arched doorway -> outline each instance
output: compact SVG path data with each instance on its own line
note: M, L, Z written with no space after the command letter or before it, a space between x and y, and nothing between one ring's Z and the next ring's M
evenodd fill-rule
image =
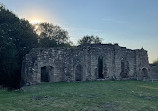
M100 56L98 58L98 77L99 79L103 78L103 58L104 57Z
M49 82L51 80L49 79L53 79L49 77L52 77L53 73L53 67L51 66L43 66L45 67L41 67L41 82Z
M142 77L143 77L147 78L148 76L148 70L145 68L143 68L142 71Z
M82 81L83 71L83 67L79 64L78 64L75 69L75 81Z
M120 76L123 78L128 78L129 70L129 65L128 61L121 61L121 71Z

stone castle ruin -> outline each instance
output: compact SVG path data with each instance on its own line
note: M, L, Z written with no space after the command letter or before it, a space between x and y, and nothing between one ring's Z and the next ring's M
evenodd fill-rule
M78 46L74 48L35 48L30 51L30 53L25 56L25 60L23 61L22 72L22 78L25 84L34 84L43 82L47 82L70 81L79 81L94 80L101 79L105 80L114 79L119 80L130 79L145 80L150 78L150 71L147 51L143 49L138 49L134 50L128 49L124 47L121 47L117 44L90 44L92 45L88 45Z

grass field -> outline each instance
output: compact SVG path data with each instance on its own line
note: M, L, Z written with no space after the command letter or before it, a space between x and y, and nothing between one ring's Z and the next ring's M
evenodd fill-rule
M15 91L9 92L5 90L0 89L0 111L158 111L158 82L153 82L155 83L150 82L134 81L95 81L91 82L82 82L76 83L72 82L68 83L67 82L53 83L44 83L37 85L22 88L22 90Z

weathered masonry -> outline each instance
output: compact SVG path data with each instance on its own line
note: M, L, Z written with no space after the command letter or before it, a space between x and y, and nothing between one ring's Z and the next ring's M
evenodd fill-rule
M25 60L23 61L22 72L22 78L25 84L29 83L30 84L45 82L71 81L84 81L89 80L106 79L104 80L113 79L119 80L124 79L133 79L142 80L150 78L149 69L149 65L147 51L143 49L138 49L134 50L128 49L124 47L121 47L117 44L90 44L92 45L78 46L74 48L50 48L46 49L42 48L35 48L30 51L30 53L25 56Z

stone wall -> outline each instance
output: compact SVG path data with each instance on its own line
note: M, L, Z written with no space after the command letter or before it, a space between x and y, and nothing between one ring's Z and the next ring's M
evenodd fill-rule
M158 82L158 64L150 64L150 73L149 71L150 75L151 80L157 80Z
M24 84L28 83L32 84L50 81L48 82L69 81L84 81L88 80L105 79L105 80L110 79L139 79L137 80L147 79L150 77L148 71L149 73L149 65L147 51L143 49L132 50L124 47L121 47L117 44L92 44L90 45L78 46L74 48L50 48L46 49L42 48L36 48L31 50L30 53L25 56L25 60L23 61L22 72L22 77Z

